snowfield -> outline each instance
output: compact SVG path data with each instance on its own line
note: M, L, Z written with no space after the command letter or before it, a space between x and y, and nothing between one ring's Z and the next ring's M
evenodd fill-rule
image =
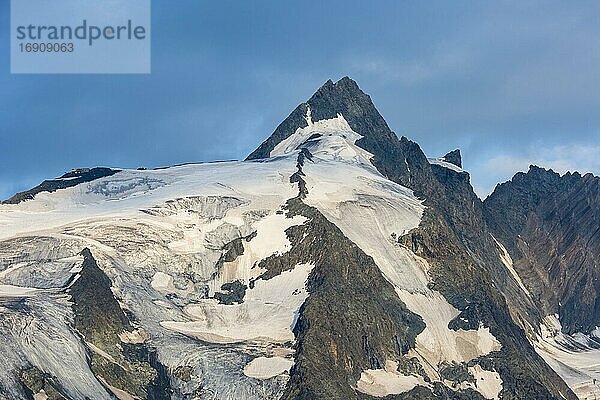
M0 387L15 387L18 383L13 373L28 363L55 376L74 398L96 398L106 385L91 373L80 338L64 322L72 317L69 297L61 292L72 277L81 271L80 251L87 246L112 282L112 290L123 306L136 317L142 329L138 334L122 336L122 342L146 340L157 349L160 361L170 369L189 367L191 380L180 394L181 398L201 386L216 399L252 399L277 398L285 387L293 361L294 328L300 307L309 295L305 285L313 266L303 263L268 280L258 279L263 272L257 263L272 255L285 253L291 246L285 230L305 223L304 217L287 218L283 209L287 200L298 195L298 186L289 182L296 170L300 148L308 148L313 158L304 162L303 172L308 194L304 201L318 210L373 259L409 310L421 316L426 324L409 356L416 357L430 380L438 382L441 363L467 362L500 349L500 344L485 326L470 331L448 329L448 323L459 314L440 293L429 289L428 263L398 243L397 238L419 225L425 207L410 190L386 179L370 163L371 155L354 144L361 136L351 129L343 116L313 123L309 110L306 116L307 125L274 147L269 159L250 162L229 162L189 165L149 171L128 170L75 187L37 195L34 200L14 205L0 205L0 331L4 338L0 343L0 354L10 354L0 374ZM421 375L401 375L396 361L389 359L383 369L364 371L355 386L359 391L379 397L406 392L417 386L430 386ZM498 374L475 365L468 367L478 384L462 384L490 399L498 399L503 384ZM224 291L223 285L237 283L245 288L243 301L224 304L214 296ZM226 246L237 240L243 245L243 253L223 261ZM431 161L456 170L450 163Z
M564 333L557 315L548 315L540 326L541 334L533 344L538 353L566 382L580 399L592 399L600 397L600 330L596 329L590 335L576 334L571 336Z
M183 312L192 320L188 322L163 322L160 324L166 328L192 336L207 342L218 343L259 342L272 343L291 341L295 340L291 330L294 326L296 314L308 295L304 286L312 267L311 265L298 265L293 270L284 272L280 275L266 281L258 280L253 288L247 291L244 303L233 305L222 305L211 299L202 300L198 303L186 306Z
M288 372L293 364L293 362L286 358L280 357L257 357L247 364L244 368L244 373L246 376L258 379L268 379Z
M378 397L384 397L390 394L397 394L409 391L418 385L425 386L429 385L422 377L414 375L403 375L398 372L398 363L388 360L384 369L367 370L362 373L360 378L357 383L357 389L362 392Z
M11 354L0 374L0 387L21 387L14 373L27 363L54 375L74 399L99 398L107 385L96 378L89 368L80 339L64 322L73 316L68 295L60 295L69 279L81 270L81 249L88 247L113 284L113 291L124 307L136 316L163 363L170 369L189 365L196 380L189 385L202 385L225 399L277 397L284 386L293 354L289 347L293 342L292 328L299 308L306 297L305 282L312 266L302 265L268 281L259 281L240 304L225 305L208 298L225 283L240 279L246 285L262 271L251 268L261 259L290 249L284 229L304 222L301 216L290 220L278 212L288 199L297 196L298 188L288 180L296 170L295 160L291 157L253 163L235 162L190 165L152 171L126 170L115 175L52 193L40 193L34 200L15 205L0 205L0 303L3 322L0 326L4 338L0 346L0 354ZM225 262L219 271L216 266L226 243L254 234L253 239L244 243L244 254L232 262ZM250 359L260 357L283 357L286 369L257 367L246 375L242 372ZM211 340L216 343L237 343L220 349L208 344ZM123 336L121 340L125 342L141 338ZM13 398L22 398L18 391Z

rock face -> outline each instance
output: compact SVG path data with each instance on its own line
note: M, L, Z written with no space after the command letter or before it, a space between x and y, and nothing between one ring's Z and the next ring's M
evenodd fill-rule
M142 335L134 328L111 291L111 281L98 266L90 250L86 248L81 253L84 258L80 273L68 291L71 295L74 318L74 327L83 337L89 349L91 369L97 377L109 386L115 394L121 391L132 394L139 398L161 400L170 398L170 391L167 378L164 373L163 366L158 363L155 350L149 350ZM122 337L135 336L133 343L123 341Z
M561 175L532 165L528 172L516 174L511 181L498 185L493 193L484 202L486 218L495 235L506 247L514 260L514 267L541 310L547 315L558 314L564 332L570 334L580 332L589 333L600 325L600 233L600 179L589 174L582 176L578 173Z
M598 228L598 178L575 175L563 177L539 169L505 183L484 203L475 195L457 149L438 160L429 160L416 142L396 137L367 95L348 77L336 82L328 81L306 102L299 105L245 161L181 166L159 170L77 171L15 197L0 218L0 354L7 354L0 376L0 397L15 399L41 398L244 399L320 399L389 400L576 399L574 393L534 349L542 321L556 309L569 332L591 327L598 320L574 311L583 304L594 315ZM554 250L544 255L541 249L550 243ZM585 289L574 294L573 286L583 285ZM34 196L45 189L50 195Z
M292 135L299 128L307 127L306 115L309 108L312 121L326 120L334 118L339 114L343 115L352 130L362 135L357 144L374 155L372 162L379 169L384 171L386 176L404 175L408 172L406 164L402 162L404 157L399 148L395 145L398 140L376 108L368 95L364 93L352 79L345 77L335 83L329 80L306 102L299 105L277 128L272 135L247 157L248 160L267 158L278 143Z
M443 160L452 164L460 168L462 168L462 161L461 154L459 149L456 149L446 154L443 158Z

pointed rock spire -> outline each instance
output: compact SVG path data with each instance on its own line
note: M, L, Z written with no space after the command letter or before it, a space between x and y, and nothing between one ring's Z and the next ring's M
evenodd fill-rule
M430 197L442 190L431 170L430 164L418 144L403 137L399 139L378 111L369 96L360 89L356 82L346 76L335 83L329 79L322 85L307 102L300 104L255 151L248 156L247 160L268 158L275 147L294 133L297 129L308 127L307 113L310 109L310 120L314 123L323 120L336 118L340 114L344 117L351 129L363 137L356 141L356 145L372 154L371 162L382 175L395 182L415 190L418 195Z
M461 153L459 149L456 149L446 154L442 159L447 162L452 164L460 168L462 168L462 162Z
M331 80L326 81L307 102L301 104L278 126L272 135L247 157L248 160L264 158L268 157L277 144L291 135L299 128L307 127L306 115L309 108L311 113L311 121L316 122L321 120L335 118L338 114L342 114L353 130L363 136L364 149L384 147L398 140L376 108L368 95L361 90L355 81L348 77L344 77L335 83Z

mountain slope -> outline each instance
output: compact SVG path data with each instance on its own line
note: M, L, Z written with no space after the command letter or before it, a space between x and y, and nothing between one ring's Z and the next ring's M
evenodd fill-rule
M569 382L579 387L582 394L587 390L596 394L600 391L591 384L600 377L596 366L600 357L600 343L596 329L600 324L599 275L600 255L600 179L589 174L583 176L569 173L562 175L532 165L527 173L518 173L510 181L497 186L495 190L484 202L486 218L499 241L503 243L523 284L545 317L543 321L538 339L542 354L559 369Z
M367 95L348 77L334 83L329 81L296 109L246 161L191 165L151 171L128 170L51 192L39 192L29 201L0 206L0 306L3 312L1 353L6 355L6 368L0 372L0 396L18 399L51 394L73 399L98 398L247 399L576 399L572 391L536 352L529 340L545 316L523 287L486 220L483 203L474 194L457 151L439 160L428 159L416 143L394 135ZM99 283L100 308L88 301L90 281Z
M546 398L551 395L545 387L532 385L538 375L542 375L546 387L554 388L557 398L569 391L560 380L535 353L518 327L512 324L502 294L494 291L492 282L496 283L507 293L512 293L513 309L531 311L520 314L515 310L516 316L534 314L532 320L539 321L533 305L501 262L500 250L489 233L483 218L482 204L477 198L468 182L468 174L430 163L417 145L405 138L397 139L391 132L367 96L347 77L334 84L328 81L305 105L307 116L305 124L315 121L313 106L318 102L319 106L330 111L320 111L320 115L330 116L337 113L347 120L350 129L364 129L357 133L362 137L355 142L357 146L372 152L371 162L379 172L390 179L414 190L417 195L425 199L427 207L419 228L399 241L412 245L412 250L424 257L434 266L430 272L433 279L429 285L439 285L439 289L456 309L469 314L467 327L472 328L480 325L496 327L499 332L493 332L495 336L504 335L506 339L504 354L498 358L507 372L502 378L514 386L510 388L516 397ZM274 148L268 155L276 155L277 143L271 139L276 135L289 139L305 129L303 124L295 127L289 123L294 120L298 107L267 142ZM529 362L529 377L525 372L523 381L514 381L515 375L510 373L510 369L522 369ZM311 149L322 137L308 139L305 145L296 145L296 149L303 147ZM351 125L350 120L367 120L369 123ZM525 392L519 392L526 381L531 387ZM455 330L461 325L454 323ZM357 98L362 101L347 100ZM512 349L508 343L517 347Z
M515 268L541 307L548 315L559 314L565 333L590 332L600 325L600 286L598 265L600 265L600 179L591 175L568 174L560 176L552 171L532 166L527 174L519 173L510 181L498 186L485 202L486 218L513 257Z

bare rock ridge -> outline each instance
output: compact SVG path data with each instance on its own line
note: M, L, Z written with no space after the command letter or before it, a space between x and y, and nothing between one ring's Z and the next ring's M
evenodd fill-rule
M92 181L104 177L116 174L120 170L100 167L89 169L90 168L75 169L55 179L43 181L41 184L29 190L18 193L3 202L5 204L17 204L21 202L33 199L38 193L45 192L53 192L57 190L75 186L79 184Z
M302 305L294 332L297 338L296 363L291 372L290 381L282 399L356 399L363 398L353 387L363 371L370 368L382 369L387 359L399 357L403 359L410 347L414 348L416 335L425 328L421 317L409 311L395 293L393 287L383 276L371 257L367 255L316 209L305 204L302 200L307 193L303 190L304 185L299 185L299 195L286 203L287 216L301 215L309 219L304 225L290 228L287 233L292 242L292 248L288 253L268 258L260 264L268 276L281 269L306 262L314 263L315 267L309 277L307 287L310 294L306 302ZM311 154L305 151L299 155L299 172L305 157Z
M600 324L600 247L600 179L590 174L568 173L562 176L551 170L531 166L527 173L518 173L508 182L498 185L493 193L484 202L486 220L497 238L503 242L514 260L514 266L541 309L548 315L558 314L564 331L570 335L578 332L589 333Z
M111 281L98 266L90 250L86 247L81 254L84 258L81 273L69 290L71 295L74 318L74 328L82 335L89 350L91 371L109 388L116 388L133 394L139 398L161 400L170 398L168 377L166 377L162 365L156 360L156 351L148 347L144 340L132 343L123 342L120 335L127 334L139 335L137 331L118 303L111 290Z

